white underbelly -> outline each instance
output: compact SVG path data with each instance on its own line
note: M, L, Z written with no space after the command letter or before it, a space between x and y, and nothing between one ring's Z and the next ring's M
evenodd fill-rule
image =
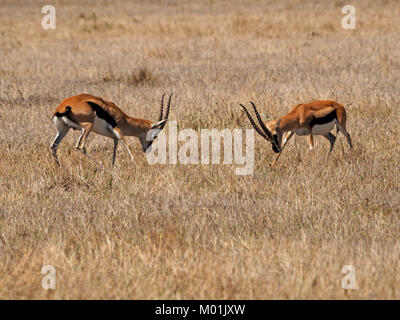
M65 116L64 116L61 118L64 123L69 127L75 129L81 129L81 126L77 123L71 120Z
M310 133L308 129L306 128L298 128L294 130L295 134L299 136L308 135Z
M98 134L110 137L114 137L113 133L112 132L113 129L111 125L109 124L104 120L96 116L94 120L93 125L92 131Z
M331 122L324 124L318 125L314 125L312 129L312 134L317 135L322 135L326 134L330 132L334 129L335 121L336 120L332 120Z

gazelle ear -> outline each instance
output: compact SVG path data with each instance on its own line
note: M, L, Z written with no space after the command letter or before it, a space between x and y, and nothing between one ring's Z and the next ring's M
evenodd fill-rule
M158 129L161 125L167 121L167 119L166 119L159 121L152 125L151 129Z
M279 127L281 119L282 118L279 118L276 123L276 128Z

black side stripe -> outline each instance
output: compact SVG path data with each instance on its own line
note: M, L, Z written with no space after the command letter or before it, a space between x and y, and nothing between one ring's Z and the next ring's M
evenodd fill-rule
M114 128L118 125L117 124L114 118L106 111L99 105L91 101L87 101L87 102L92 108L96 113L96 115L100 118L104 120Z
M322 125L330 122L337 118L336 108L334 110L326 115L326 116L318 118L314 118L310 121L310 125L311 129L314 125Z

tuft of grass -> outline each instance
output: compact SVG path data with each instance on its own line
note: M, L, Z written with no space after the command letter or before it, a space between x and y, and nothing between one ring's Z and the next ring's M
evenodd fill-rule
M157 83L157 79L153 74L151 71L146 68L142 68L137 71L138 72L133 72L127 75L126 78L126 83L130 85L137 86L153 86Z
M157 79L149 69L145 68L141 68L137 71L135 71L125 75L117 76L113 73L108 73L102 76L101 77L104 82L117 82L126 84L129 86L155 86L158 81Z

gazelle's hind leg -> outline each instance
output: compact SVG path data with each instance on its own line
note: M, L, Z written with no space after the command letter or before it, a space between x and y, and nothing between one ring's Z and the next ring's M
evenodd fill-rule
M76 145L77 148L85 154L86 154L86 142L89 135L93 127L93 123L89 122L85 123L81 123L82 129L81 134Z
M351 149L353 148L352 142L349 134L346 129L346 112L344 108L343 107L338 109L337 110L337 121L336 119L337 132L341 132L344 134Z
M68 132L70 128L59 118L55 116L53 119L53 121L55 125L58 130L58 132L50 147L51 148L53 157L54 157L57 164L60 165L57 155L57 150L59 145L61 141L66 135Z
M338 131L342 132L345 136L350 147L352 149L353 147L350 135L347 131L345 127L346 126L341 125L338 121L337 123L337 131Z
M79 147L81 143L81 141L85 131L83 130L85 129L81 128L81 133L75 146L78 150L79 148Z
M93 124L92 122L88 122L86 123L81 123L82 129L81 134L77 142L76 147L83 154L92 161L96 163L98 165L100 165L95 159L86 152L86 142L89 135L92 130L93 126Z
M325 137L330 143L330 149L328 153L327 158L329 158L329 156L332 151L335 144L336 138L331 132L328 133L323 135L323 137Z

